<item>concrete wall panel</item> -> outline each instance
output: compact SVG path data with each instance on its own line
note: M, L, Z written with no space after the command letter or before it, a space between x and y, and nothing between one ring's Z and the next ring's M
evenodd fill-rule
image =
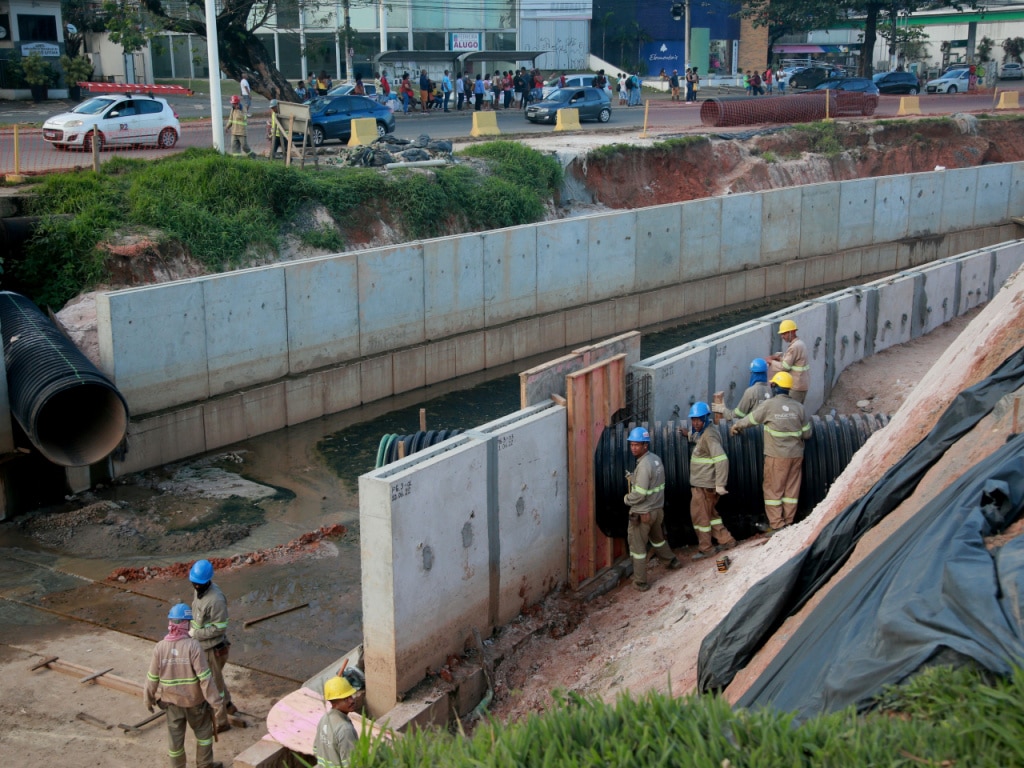
M360 361L360 387L361 399L362 403L371 402L391 396L395 393L394 380L393 355L387 354Z
M832 318L826 340L826 360L828 364L826 369L825 396L827 397L843 370L851 364L860 360L865 356L868 320L868 303L866 294L860 287L842 290L818 301L832 305L830 312Z
M101 369L110 376L127 400L132 414L139 415L188 402L207 398L210 394L206 352L206 328L203 281L184 281L165 285L99 294L97 298L97 324Z
M893 242L906 236L908 227L911 199L911 181L908 175L875 178L875 210L873 219L874 243L880 245Z
M202 281L206 321L206 349L211 397L282 377L288 373L288 335L285 278L285 271L278 267L268 267L206 278Z
M681 245L681 268L680 279L686 281L717 275L721 270L722 230L722 198L716 197L702 200L688 201L680 205L682 238Z
M486 333L481 331L476 333L459 336L456 340L456 365L457 375L463 375L481 370L486 367L487 354L486 349Z
M841 184L838 237L838 248L842 250L870 245L874 240L875 195L876 181L871 178L847 181Z
M680 281L682 242L681 231L681 207L678 203L638 209L634 213L636 218L635 273L634 285L636 290L649 290Z
M359 362L350 365L340 366L318 374L323 377L324 405L324 410L326 414L336 413L357 406L364 401L362 394L362 366Z
M426 346L419 346L394 352L392 356L393 388L395 394L422 388L426 386Z
M624 295L635 290L635 283L637 255L636 238L637 225L636 214L630 211L586 217L588 252L587 268L588 276L587 301L591 302ZM662 275L662 284L669 282L672 277Z
M959 294L957 305L957 314L962 314L986 302L989 298L992 287L991 282L993 262L992 250L985 249L971 252L956 258L960 265Z
M483 238L479 233L427 241L423 243L425 327L426 339L438 339L484 327L484 285Z
M941 233L968 229L974 225L978 172L976 168L968 168L952 169L945 172L943 180Z
M214 450L244 440L247 436L245 411L242 393L237 393L203 403L203 422L206 435L206 450Z
M942 174L949 172L910 174L911 185L907 235L913 237L935 234L941 231L944 181Z
M976 167L977 177L974 214L973 218L975 226L997 226L1003 224L1011 213L1009 206L1012 188L1013 165L1000 163Z
M422 245L409 245L363 251L358 254L360 339L360 353L365 356L424 341L424 267Z
M296 374L334 364L341 360L359 357L359 290L356 255L348 255L294 262L283 266L287 306L287 330L289 373Z
M799 186L780 189L765 191L762 195L762 214L761 227L760 262L765 265L782 263L800 257L800 216L801 192Z
M457 345L454 339L449 339L427 345L425 353L425 373L427 386L456 378L457 367L456 362Z
M313 420L326 414L325 407L325 380L324 371L312 375L285 380L285 403L287 418L287 425L291 426Z
M121 476L174 461L203 453L207 450L204 423L203 406L198 405L168 413L134 420L128 424L127 443L127 452L122 460L112 459L115 476Z
M286 390L285 382L281 381L266 386L248 390L242 393L246 433L248 437L264 434L284 428L288 424Z
M536 225L537 293L537 313L545 313L558 310L564 307L586 302L589 284L588 267L588 247L589 225L585 219L570 219Z
M721 198L721 235L720 268L722 272L734 272L759 265L761 257L762 239L762 193L748 193L728 196Z
M992 276L993 286L993 293L998 292L1012 274L1016 272L1024 259L1024 242L1017 241L998 246L993 249L995 263Z
M712 348L705 343L685 345L672 351L672 355L654 357L640 362L633 370L638 374L651 376L650 417L654 422L685 418L691 404L704 396L709 387Z
M914 276L907 273L869 283L869 287L878 291L878 315L873 343L875 353L910 340L911 336L911 316L914 303Z
M800 256L807 257L833 253L838 247L840 196L841 183L835 182L809 185L801 188L800 227Z
M956 307L958 297L959 263L955 260L947 260L933 266L926 267L921 270L924 280L922 288L924 292L924 315L922 319L921 333L926 334L957 316Z
M711 404L714 391L724 391L726 405L731 408L735 408L749 384L751 359L768 357L772 346L771 336L774 330L769 323L753 321L741 325L720 334L715 334L706 341L712 348L710 359L713 363L713 370L709 371L710 382L708 391L698 398Z
M1010 164L1012 169L1011 181L1008 210L1009 215L1019 217L1024 216L1024 163L1020 162Z
M498 325L535 314L537 304L537 249L536 228L531 225L483 233L484 305L485 322L488 327Z

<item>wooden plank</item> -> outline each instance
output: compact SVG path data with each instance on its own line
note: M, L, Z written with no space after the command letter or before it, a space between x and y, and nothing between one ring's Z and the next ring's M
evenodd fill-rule
M53 662L57 661L59 657L55 656L44 659L37 663L30 668L30 671L34 671L41 667L47 666Z
M246 628L253 624L291 612L308 606L309 602L306 602L301 604L269 613L243 622L243 628Z
M578 370L585 365L582 354L570 354L546 362L519 374L520 382L520 408L526 408L543 401L554 394L565 397L566 393L566 376Z
M95 679L96 684L126 693L138 696L142 699L144 692L144 686L140 683L114 675L106 674ZM57 659L49 664L49 668L62 673L79 677L93 674L97 671L81 665Z
M95 672L84 677L79 680L80 683L84 683L88 682L93 681L97 678L101 677L112 671L115 668L108 668L103 670Z

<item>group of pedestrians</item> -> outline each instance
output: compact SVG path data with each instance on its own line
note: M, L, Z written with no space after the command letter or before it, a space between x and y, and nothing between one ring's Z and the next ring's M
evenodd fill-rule
M680 77L678 70L673 70L672 74L669 78L669 82L671 94L670 101L678 101L685 100L686 103L696 103L697 96L700 86L700 78L697 67L690 67L686 69L684 76Z
M809 369L805 343L798 338L796 322L788 318L780 323L779 334L787 345L786 352L752 360L749 383L735 410L720 403L695 402L688 414L690 428L678 427L692 445L689 464L690 518L697 537L697 549L691 556L695 561L737 545L717 510L718 501L728 493L729 458L714 420L716 416L733 421L728 431L732 436L759 424L763 429L763 502L767 522L760 527L769 536L794 522L800 493L804 443L811 435L810 424L803 405L809 384ZM662 459L650 451L651 437L646 427L635 427L628 436L630 451L637 461L635 471L626 474L629 487L623 502L630 508L627 540L633 567L633 587L642 592L650 588L647 578L648 546L672 570L681 565L666 541L663 528L666 475Z
M776 72L770 67L761 72L754 70L747 70L743 76L743 86L747 95L759 95L772 94L777 83L780 94L784 94L786 86L785 74L781 69Z

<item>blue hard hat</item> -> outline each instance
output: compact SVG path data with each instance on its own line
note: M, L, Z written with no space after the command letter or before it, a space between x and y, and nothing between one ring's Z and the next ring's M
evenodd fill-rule
M707 403L698 400L691 408L689 412L689 418L704 418L708 416L711 411Z
M209 583L212 579L214 571L212 564L206 558L195 562L190 570L189 579L193 584L204 584Z
M750 371L754 373L766 373L768 370L768 365L765 359L759 358L754 358L750 364Z
M650 435L648 429L641 427L635 427L630 432L628 438L628 442L637 442L650 443Z
M168 619L179 621L191 621L193 617L191 609L189 606L183 603L178 603L171 608L168 615Z

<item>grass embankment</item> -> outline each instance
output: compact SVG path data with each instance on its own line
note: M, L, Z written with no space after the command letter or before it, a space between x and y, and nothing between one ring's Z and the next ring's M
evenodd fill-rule
M680 700L654 693L637 700L622 697L614 706L573 695L558 697L560 703L551 711L512 725L488 724L478 727L471 738L433 731L414 732L390 744L361 742L350 766L445 766L449 768L533 766L556 768L642 768L646 766L692 766L696 768L750 768L907 767L1010 767L1024 765L1024 672L1018 670L1008 679L993 679L981 671L935 667L912 679L906 686L885 690L876 709L866 715L857 715L852 709L795 724L792 716L768 711L732 710L722 698L689 696Z
M244 266L255 255L277 252L285 235L294 234L308 247L340 252L344 249L343 228L356 217L372 218L381 215L408 240L530 223L543 219L545 205L561 185L562 171L556 160L515 142L490 142L467 149L464 154L486 160L487 171L459 164L432 170L383 172L372 169L300 170L258 160L225 157L211 150L192 150L157 161L115 158L102 166L101 172L86 171L48 176L36 189L28 213L45 217L23 260L5 266L19 288L40 304L58 307L77 294L107 281L106 255L97 246L114 233L131 231L135 227L153 228L184 245L191 256L213 272ZM323 206L336 225L315 224L310 215L312 206Z

